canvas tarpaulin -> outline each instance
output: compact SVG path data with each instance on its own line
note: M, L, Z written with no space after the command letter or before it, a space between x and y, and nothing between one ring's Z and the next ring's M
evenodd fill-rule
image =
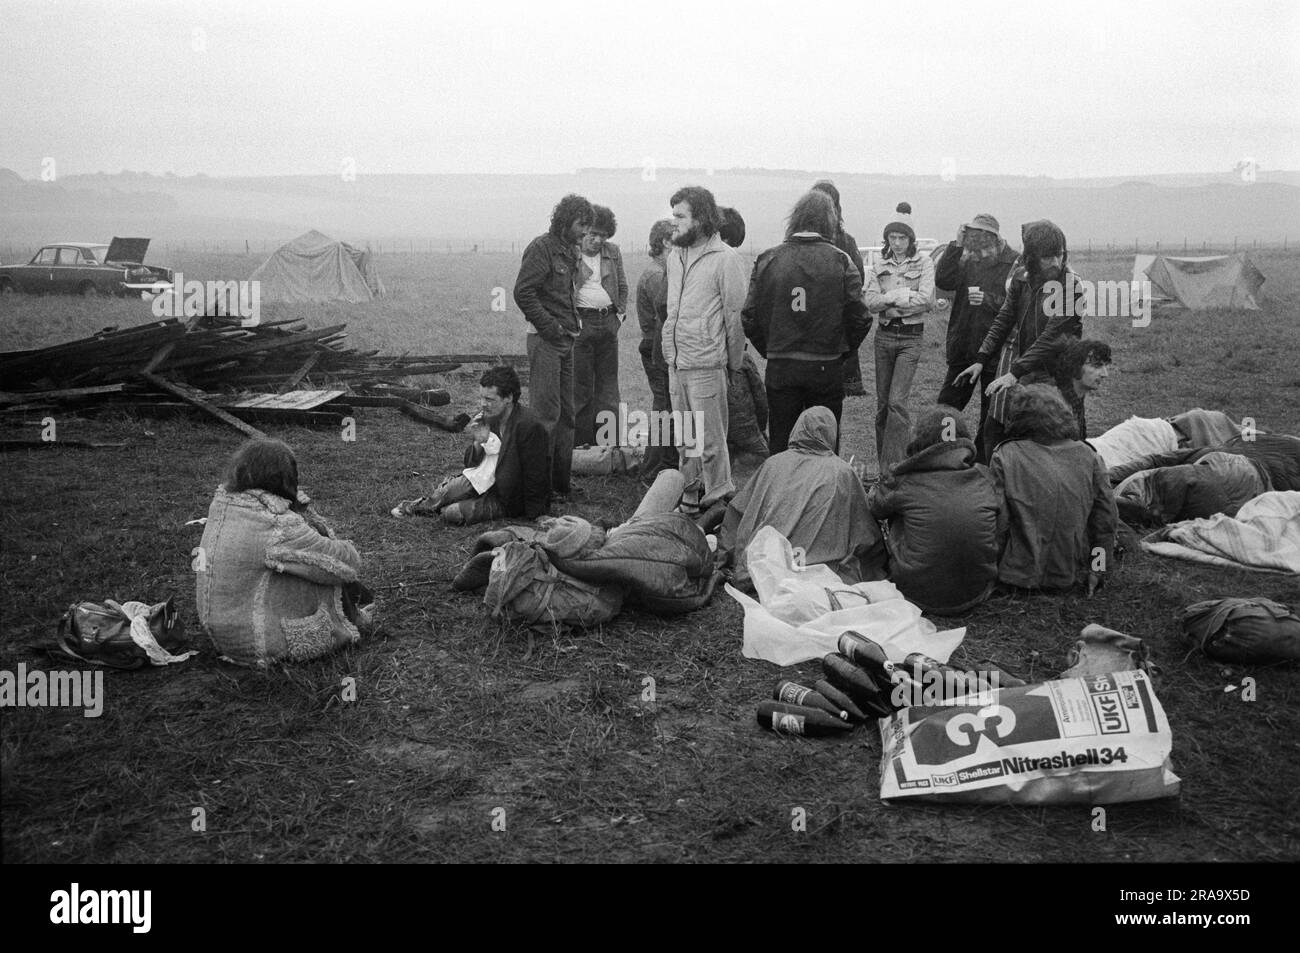
M385 291L369 253L333 239L317 231L310 231L278 248L252 275L251 280L261 281L260 294L263 301L297 302L342 300L357 303L384 296Z
M1154 304L1199 309L1216 307L1259 310L1257 295L1265 279L1247 255L1240 253L1234 255L1186 258L1140 255L1135 258L1133 280L1150 279Z

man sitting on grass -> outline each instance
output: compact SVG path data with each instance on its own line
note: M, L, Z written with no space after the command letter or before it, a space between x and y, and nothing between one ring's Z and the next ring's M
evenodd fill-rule
M391 512L393 516L440 515L445 522L460 525L521 516L531 519L547 513L551 487L548 433L533 411L519 404L521 385L512 366L491 367L480 379L481 420L470 426L475 440L465 451L466 469L441 481L429 496L400 502ZM493 444L497 444L493 466Z

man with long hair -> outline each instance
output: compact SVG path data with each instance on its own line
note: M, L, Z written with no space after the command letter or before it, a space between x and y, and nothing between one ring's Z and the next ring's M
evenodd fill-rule
M578 271L578 247L593 222L594 210L588 199L570 193L554 207L548 232L530 242L524 252L514 291L514 300L532 327L526 337L526 348L530 361L529 387L531 407L549 432L553 492L565 498L569 497L575 417L574 406L574 344L581 332L575 304L575 283Z
M1084 293L1075 273L1069 269L1065 234L1051 221L1041 220L1022 225L1022 256L1012 270L1007 295L997 316L981 344L974 362L953 380L976 382L997 357L997 375L984 390L990 400L985 427L985 449L989 456L1005 434L1009 415L1005 391L1016 383L1029 384L1050 382L1056 361L1071 339L1082 338L1082 316L1085 310Z
M742 316L745 334L767 360L766 387L769 410L769 448L774 455L787 449L791 428L805 409L822 405L830 410L836 421L836 453L844 393L845 361L869 332L869 319L862 298L861 275L850 257L832 243L839 222L831 198L820 191L809 191L797 201L787 220L785 242L762 253L755 264Z
M667 311L663 333L663 349L669 372L672 406L683 414L691 414L703 430L694 436L700 445L700 454L685 454L681 469L687 483L683 509L705 509L735 493L727 444L728 422L727 391L729 373L742 369L745 339L740 314L746 294L746 269L738 252L726 244L718 233L722 220L713 194L701 187L689 186L678 190L669 200L675 222L674 247L667 257Z
M1082 339L1068 344L1057 359L1054 369L1055 382L1063 398L1075 414L1080 440L1088 440L1085 399L1100 388L1109 375L1113 359L1110 346L1105 342L1094 339Z
M834 205L836 220L836 230L831 242L851 258L865 286L866 276L866 268L855 238L845 229L844 224L840 192L832 181L823 179L813 184L812 190L822 192L831 198ZM845 362L844 396L866 396L862 381L859 349L854 349Z
M1016 588L1064 591L1080 585L1091 596L1104 579L1114 553L1118 519L1115 499L1102 457L1078 438L1074 414L1051 383L1009 387L1007 439L994 450L990 467L1005 514L1005 537L998 566L998 580Z
M984 444L985 426L989 402L985 390L994 380L994 367L985 368L978 382L959 377L973 362L1006 296L1007 280L1018 254L1000 237L998 220L989 213L981 213L958 229L956 240L946 247L935 268L935 287L952 295L945 345L947 369L938 397L938 404L964 410L978 385L980 390L979 421L975 442L980 460L989 459Z
M575 444L590 445L596 442L597 420L601 413L617 414L620 399L618 375L619 370L618 333L627 311L628 286L619 246L608 240L616 233L617 224L613 212L607 207L595 205L592 225L581 242L578 275L575 285L575 306L581 329L574 350Z

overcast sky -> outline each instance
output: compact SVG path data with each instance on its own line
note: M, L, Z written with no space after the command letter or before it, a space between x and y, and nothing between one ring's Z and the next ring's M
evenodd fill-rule
M0 0L0 165L35 179L50 156L61 174L127 170L217 175L335 174L349 158L358 172L565 172L593 166L765 167L889 173L1040 174L1060 177L1219 171L1249 157L1262 169L1300 169L1300 4L1292 2L978 2L844 3L780 0L729 2L464 2L135 0Z

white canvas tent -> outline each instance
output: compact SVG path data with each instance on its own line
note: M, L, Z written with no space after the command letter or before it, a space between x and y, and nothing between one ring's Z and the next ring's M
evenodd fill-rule
M1183 258L1148 255L1136 255L1134 264L1133 281L1151 281L1153 305L1200 309L1219 307L1252 310L1260 310L1257 295L1265 279L1245 253L1235 255Z
M387 294L369 253L312 230L281 246L252 274L251 280L260 281L260 300L290 302L331 301L365 302Z

